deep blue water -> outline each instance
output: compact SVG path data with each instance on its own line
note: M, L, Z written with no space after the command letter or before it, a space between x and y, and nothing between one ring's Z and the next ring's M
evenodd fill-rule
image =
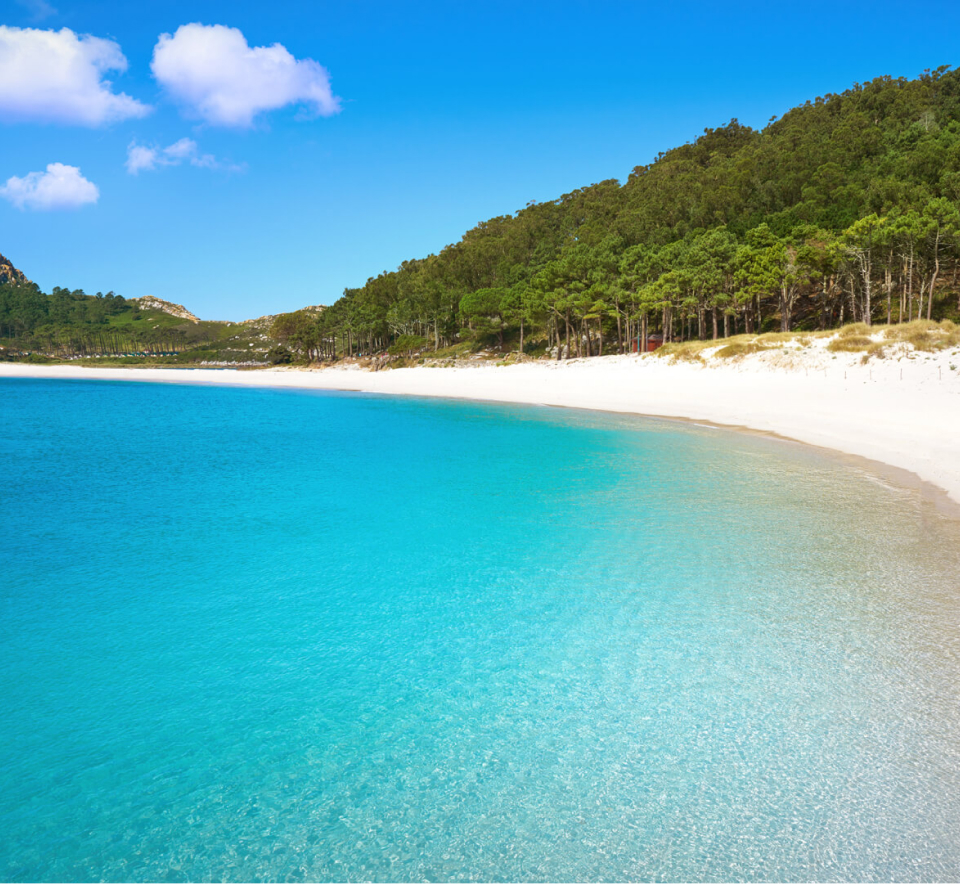
M960 533L918 495L800 445L688 425L557 410L257 389L20 380L0 384L0 880L824 880L960 880Z

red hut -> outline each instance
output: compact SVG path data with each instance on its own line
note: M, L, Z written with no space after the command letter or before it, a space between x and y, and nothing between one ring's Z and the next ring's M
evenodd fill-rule
M663 345L663 336L658 334L647 335L647 345L646 352L652 352L654 351ZM632 352L637 354L642 340L638 338L632 341Z

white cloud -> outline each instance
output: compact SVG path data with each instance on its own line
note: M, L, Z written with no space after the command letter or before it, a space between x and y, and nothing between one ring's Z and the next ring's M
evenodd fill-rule
M58 31L0 26L0 112L7 120L50 122L96 126L120 120L145 116L151 108L123 93L113 93L111 82L102 78L107 71L126 71L127 61L116 42L87 35L78 35L66 27Z
M250 47L240 29L217 25L209 26L193 23L179 27L174 35L162 34L155 46L151 68L157 81L193 116L215 125L238 127L250 127L259 113L294 104L305 105L321 116L332 115L340 110L339 99L332 94L328 72L313 59L298 60L280 43L267 47Z
M197 142L185 137L165 148L140 145L133 141L128 147L126 166L128 172L135 175L142 171L153 171L160 167L180 165L182 163L188 163L195 167L224 170L232 172L243 171L246 166L220 162L212 154L201 154Z
M20 209L27 208L39 210L72 209L98 201L99 189L81 174L79 168L59 163L50 163L44 172L31 172L22 178L15 176L9 178L5 185L0 186L0 196L7 200Z

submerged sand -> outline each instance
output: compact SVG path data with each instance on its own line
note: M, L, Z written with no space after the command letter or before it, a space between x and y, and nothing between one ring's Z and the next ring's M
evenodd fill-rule
M39 366L0 363L0 377L124 380L179 383L302 388L537 404L696 420L765 432L879 462L895 470L901 483L919 480L945 492L954 505L960 504L960 357L956 352L912 353L863 364L856 354L829 354L823 348L801 353L779 351L748 356L734 362L708 359L708 364L675 362L652 355L599 357L558 363L541 361L508 366L418 367L371 372L358 368L233 370L195 369L84 368L79 365Z

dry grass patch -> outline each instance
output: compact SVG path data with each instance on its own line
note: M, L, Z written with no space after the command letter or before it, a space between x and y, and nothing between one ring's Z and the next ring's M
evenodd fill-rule
M771 348L765 346L757 340L750 341L734 341L724 346L715 354L718 358L725 359L744 356L759 352L763 352Z
M782 349L785 343L797 343L801 346L808 346L810 342L809 336L796 333L771 332L759 336L744 334L716 340L699 340L668 344L657 350L656 354L678 361L700 362L704 360L703 351L711 350L715 351L712 355L723 360L776 349Z
M910 344L916 351L933 351L953 346L960 344L960 328L950 320L945 320L941 323L925 320L916 320L909 323L889 327L885 330L884 337L887 342Z
M657 356L669 358L678 361L699 362L703 361L702 352L706 349L717 345L712 341L693 340L680 343L668 343L654 351Z
M867 364L872 357L883 358L887 355L884 343L874 342L864 353L861 359L861 364Z
M758 336L753 340L764 345L797 342L801 336L795 332L769 332Z
M839 335L827 345L827 350L831 352L862 352L870 350L876 343L871 338L861 334L850 334L843 336Z
M869 335L874 331L871 327L861 322L843 326L837 333L838 338L843 338L864 337Z

